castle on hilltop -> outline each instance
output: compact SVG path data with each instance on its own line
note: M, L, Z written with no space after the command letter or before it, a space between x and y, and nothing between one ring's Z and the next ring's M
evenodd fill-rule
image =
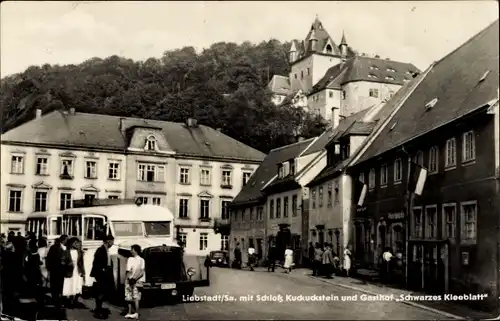
M291 70L288 76L274 75L267 87L273 92L273 101L277 106L290 103L297 107L301 107L312 113L319 114L325 119L331 122L332 126L337 126L341 117L345 117L370 107L390 98L407 81L420 71L412 64L383 59L377 56L373 57L357 54L348 44L344 33L338 46L324 27L321 21L316 17L304 41L293 40L288 55Z

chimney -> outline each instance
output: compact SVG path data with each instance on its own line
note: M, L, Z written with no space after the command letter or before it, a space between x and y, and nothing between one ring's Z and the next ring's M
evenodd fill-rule
M338 128L340 117L339 112L339 108L337 107L332 107L331 120L331 125L334 130L337 126Z
M69 113L71 115L75 115L75 108L70 108Z
M40 109L36 109L36 118L34 119L40 119L42 116L42 110Z
M197 127L197 120L193 118L188 118L186 124L187 126L192 128Z

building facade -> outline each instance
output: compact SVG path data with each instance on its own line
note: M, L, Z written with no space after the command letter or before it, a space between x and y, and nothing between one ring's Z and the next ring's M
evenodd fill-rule
M369 57L364 54L358 55L348 44L343 33L339 46L335 43L318 18L316 18L311 27L304 41L293 40L289 52L290 74L288 76L275 75L269 84L269 88L274 94L273 102L278 105L283 104L287 95L293 95L300 89L307 97L307 110L312 113L318 114L329 121L334 117L348 116L379 103L391 97L403 85L411 80L414 73L418 72L417 68L411 64L381 58L377 56Z
M165 206L175 213L176 225L180 227L178 237L183 241L187 252L206 254L212 250L227 250L229 242L229 233L219 234L214 231L215 224L229 224L229 205L258 166L265 155L211 128L197 124L193 118L185 124L140 119L78 113L71 110L62 112L56 111L43 116L39 113L35 119L2 135L2 171L10 174L2 175L2 232L10 230L23 231L27 215L34 211L53 212L72 207L73 200L100 198L142 199L143 203Z
M499 158L498 72L498 47L493 43L498 37L498 20L460 47L431 66L430 70L402 104L377 136L348 170L353 178L364 182L368 188L365 204L356 208L353 238L355 257L370 266L376 266L381 252L386 247L403 254L408 273L407 282L414 289L443 293L488 293L497 298L496 288L498 263L496 259L499 233L496 224L500 214L499 173ZM424 190L416 194L407 192L412 177L408 172L410 164L416 164L425 179Z

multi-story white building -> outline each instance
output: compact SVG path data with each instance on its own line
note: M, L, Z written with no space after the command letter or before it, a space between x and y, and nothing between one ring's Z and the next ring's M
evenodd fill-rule
M307 111L318 114L330 121L333 117L338 125L338 117L346 117L377 104L391 97L404 83L409 81L418 70L414 65L381 58L377 56L369 57L364 54L359 55L348 45L344 33L339 46L335 43L326 30L320 20L316 17L304 41L294 40L289 51L290 74L288 76L274 75L268 86L274 94L273 102L278 105L288 102L300 91L307 96ZM301 100L296 100L295 106Z
M38 110L36 118L2 135L1 150L2 183L1 188L2 206L1 231L5 232L10 230L23 231L27 215L33 211L54 212L71 207L75 199L116 198L127 199L140 198L146 203L165 206L175 213L180 238L185 242L187 252L206 254L211 250L228 249L228 236L214 233L214 221L229 221L228 205L239 192L264 157L262 153L227 136L216 130L196 123L195 119L189 119L186 124L160 121L80 113L72 111L55 111L43 116Z

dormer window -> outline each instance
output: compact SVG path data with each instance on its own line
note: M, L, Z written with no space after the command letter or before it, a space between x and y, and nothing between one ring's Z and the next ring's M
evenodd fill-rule
M332 48L330 44L329 43L326 47L326 53L331 54L332 52Z
M145 148L143 149L150 151L155 151L157 148L156 142L156 138L153 135L149 135L146 141Z
M394 77L389 76L385 77L386 80L390 80L393 81L396 79Z
M327 153L327 166L333 166L335 162L335 148L336 147L332 146L328 148Z
M340 149L341 155L341 159L344 160L348 158L349 158L350 154L350 144L348 143L343 143L342 145L341 143Z
M380 69L376 66L370 66L370 69L373 70L378 70Z
M387 71L390 72L395 72L395 69L391 68L387 68Z
M425 105L426 109L430 109L434 107L438 101L438 99L436 98L434 98Z
M370 74L369 73L368 78L377 79L378 77L376 75Z
M278 178L283 178L284 176L284 169L282 164L281 164L279 165L278 166Z
M290 160L289 165L290 171L290 175L295 175L295 162L294 160Z

